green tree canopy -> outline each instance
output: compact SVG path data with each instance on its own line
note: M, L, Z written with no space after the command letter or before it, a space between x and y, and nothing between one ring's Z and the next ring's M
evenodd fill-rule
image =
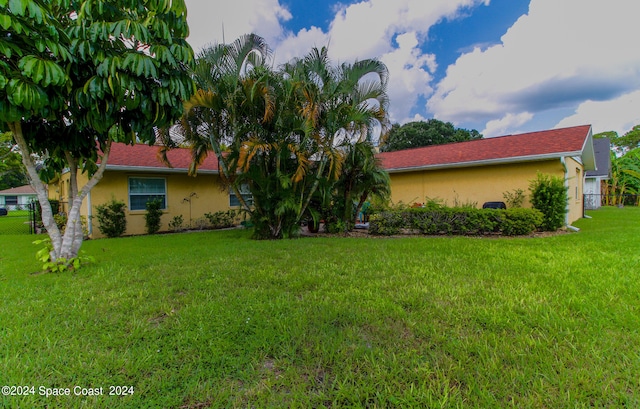
M612 144L617 147L624 151L636 149L636 148L640 147L640 125L635 125L631 130L627 132L623 135L616 138L612 139Z
M476 129L468 130L460 128L455 128L453 124L449 122L445 122L435 119L430 119L427 121L422 121L410 122L403 125L394 124L388 134L382 140L380 144L380 150L383 152L388 152L431 145L435 145L479 139L483 137Z
M595 138L609 138L612 145L618 154L621 154L626 152L640 147L640 125L635 125L633 128L621 136L615 131L608 131L599 133L592 136Z
M69 260L76 256L82 242L82 233L79 210L84 198L103 175L112 141L133 143L137 140L154 142L156 127L166 127L182 114L182 101L193 95L194 85L187 69L193 62L193 51L186 41L188 30L184 0L100 0L0 0L0 123L6 124L19 148L32 185L36 191L42 208L43 221L52 241L51 260ZM66 167L70 175L68 222L63 235L53 220L44 182ZM42 172L38 173L32 158L33 152L45 159ZM77 171L87 172L90 181L81 188L77 183Z

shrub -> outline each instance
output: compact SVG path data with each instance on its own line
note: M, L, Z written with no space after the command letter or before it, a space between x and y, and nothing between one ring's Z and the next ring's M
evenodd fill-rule
M191 228L199 230L202 230L210 226L210 224L206 218L202 217L201 218L193 219Z
M237 211L235 210L229 210L227 211L220 211L213 213L205 213L204 217L205 216L208 220L212 227L212 228L217 229L233 227L235 226Z
M382 235L392 235L400 233L401 229L406 226L401 210L388 210L375 213L369 217L369 231L371 234Z
M100 205L96 206L96 215L98 222L98 227L101 233L110 238L122 236L126 230L127 221L126 216L126 206L124 202L113 199L111 201Z
M161 222L161 217L163 213L162 208L162 202L158 199L147 202L146 205L145 223L147 234L154 234L160 230Z
M537 178L530 182L531 202L534 208L542 212L544 219L542 225L543 230L554 231L563 226L565 222L565 215L567 211L567 204L568 198L567 187L565 187L563 178L555 176L542 174L538 173Z
M64 234L66 228L67 220L67 215L64 213L55 213L53 217L56 224L62 235L63 234Z
M177 232L183 230L183 226L184 220L182 215L177 215L172 218L168 225L169 229L175 232Z
M391 235L400 233L403 229L416 230L423 234L434 235L477 235L501 232L506 235L522 235L529 234L536 230L542 223L542 214L536 209L492 209L452 208L442 207L440 208L417 208L382 211L372 215L370 222L369 233L379 235Z
M452 208L442 207L437 209L413 209L410 213L411 227L417 229L424 234L484 234L496 231L496 226L498 222L494 209L477 209L469 207L463 208Z
M325 231L330 234L335 234L344 233L350 230L349 225L344 221L335 216L330 216L332 217L327 218L325 225Z
M512 208L512 209L503 210L502 213L501 228L502 234L510 236L517 235L525 235L530 234L542 226L544 216L539 210L535 209Z
M508 208L521 208L523 204L526 197L522 189L516 189L511 192L504 192L503 197L505 200Z

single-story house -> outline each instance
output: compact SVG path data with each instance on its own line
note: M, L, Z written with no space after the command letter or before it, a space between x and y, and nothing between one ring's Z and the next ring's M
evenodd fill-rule
M90 236L94 238L102 237L95 214L95 206L109 202L113 198L120 201L124 201L127 206L127 225L126 234L144 234L146 230L144 216L146 212L145 206L148 199L157 198L162 201L164 213L161 220L161 231L169 230L168 225L174 216L182 216L186 225L204 217L205 213L239 208L235 195L222 187L218 172L218 162L214 155L210 154L199 167L197 177L193 177L186 175L192 160L189 149L182 148L174 149L168 152L168 158L172 166L168 167L158 158L159 147L142 144L130 145L113 143L103 177L91 191L83 203L80 214L91 221L88 226ZM49 185L49 198L61 200L63 208L67 212L69 177L68 171ZM79 186L85 185L88 176L79 173L78 178Z
M8 210L26 209L29 203L37 200L37 196L31 185L24 185L22 186L16 187L0 191L0 208L4 208Z
M584 187L585 199L585 209L591 210L598 209L601 205L604 186L611 177L611 150L610 141L607 137L593 140L596 164L596 169L586 171L585 176L585 183Z
M448 205L474 203L480 208L485 202L504 201L503 194L521 188L528 196L530 181L536 179L538 172L562 177L570 195L567 207L566 223L570 224L583 216L583 183L585 172L596 169L591 125L574 127L504 136L450 144L423 147L399 151L380 153L378 157L390 176L392 201L408 204L422 203L429 199L441 199ZM525 206L531 205L526 199Z
M561 176L569 190L567 225L583 216L583 183L585 171L595 169L595 164L591 125L577 127L514 135L443 145L425 147L379 154L382 165L390 173L392 201L408 203L423 202L428 198L444 200L448 204L476 202L480 207L484 202L503 201L503 193L519 189L528 192L530 181L536 178L537 172ZM186 175L192 159L188 148L180 148L168 151L168 158L173 167L169 168L159 159L157 146L120 144L113 143L103 178L92 190L83 203L81 214L91 221L88 226L90 235L95 238L102 237L95 216L95 206L109 202L113 197L127 204L127 234L145 234L145 203L152 198L159 198L163 204L162 231L168 230L168 223L176 216L182 215L186 223L203 217L205 213L239 208L239 203L234 193L222 187L216 157L211 153L200 166L196 178ZM64 173L49 185L49 198L61 200L64 211L68 196L69 182L68 173ZM79 174L78 181L81 186L86 182L86 175Z

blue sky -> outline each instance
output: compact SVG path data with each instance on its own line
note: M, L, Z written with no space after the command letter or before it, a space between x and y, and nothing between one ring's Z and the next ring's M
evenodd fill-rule
M241 34L253 32L264 37L275 52L276 63L303 56L313 47L329 46L330 55L334 62L352 62L357 59L378 58L388 66L390 73L389 90L391 120L398 123L433 118L453 122L456 126L477 129L487 137L567 126L592 124L595 132L613 130L622 134L640 122L640 48L637 44L636 17L640 8L635 0L609 0L605 2L586 2L582 0L375 0L352 1L272 0L186 0L191 34L188 40L196 51L208 43L232 41Z

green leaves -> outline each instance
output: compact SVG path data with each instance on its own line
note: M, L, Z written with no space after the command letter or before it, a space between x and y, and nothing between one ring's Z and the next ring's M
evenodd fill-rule
M147 77L157 77L158 73L156 67L158 62L152 58L144 54L135 52L127 52L122 64L122 68L126 69L139 76L143 75Z
M26 13L27 6L32 2L29 0L9 0L8 3L9 8L12 13L20 16L24 16Z
M54 85L58 86L62 85L67 81L67 77L63 69L56 63L34 55L27 55L19 60L18 67L24 76L31 79L36 84L46 87L50 85Z
M7 90L8 98L11 103L29 110L37 110L47 105L48 101L47 94L42 89L33 83L27 82L22 79L12 79L7 86Z

